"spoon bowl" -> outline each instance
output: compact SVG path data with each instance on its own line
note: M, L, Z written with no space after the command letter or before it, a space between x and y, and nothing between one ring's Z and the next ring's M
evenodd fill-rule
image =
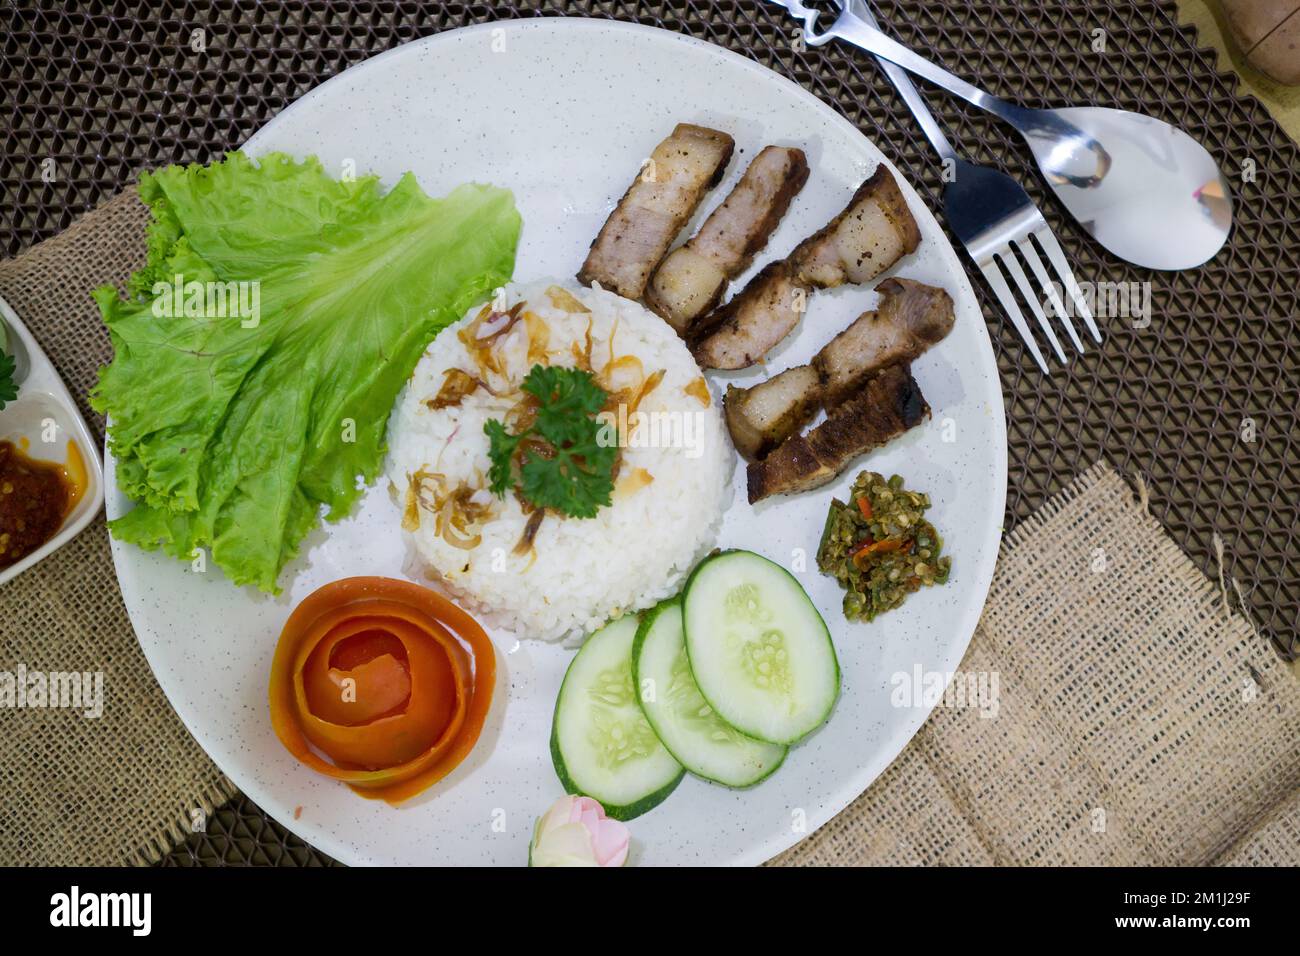
M1215 255L1226 241L1233 220L1229 188L1215 160L1202 145L1182 130L1160 120L1134 112L1098 107L1072 107L1036 113L1025 125L1019 126L1047 181L1064 206L1101 245L1124 260L1155 270L1179 270L1201 265Z

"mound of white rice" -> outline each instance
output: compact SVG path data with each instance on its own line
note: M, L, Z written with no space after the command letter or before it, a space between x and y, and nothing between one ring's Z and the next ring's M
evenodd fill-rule
M491 360L500 371L489 371L458 334L480 314L478 308L440 334L425 353L396 404L389 425L390 453L385 467L420 571L488 624L527 638L554 640L591 631L622 614L644 609L677 592L690 569L713 544L729 487L733 457L719 410L712 403L697 365L675 332L662 320L638 304L608 292L547 280L506 287L505 306L524 302L523 318L491 343ZM528 519L513 491L500 498L488 492L489 442L483 427L489 419L501 420L520 399L519 385L535 363L572 367L589 354L591 370L611 393L638 359L646 379L661 369L663 377L641 400L625 434L613 502L588 520L547 513L528 551L517 553ZM472 489L472 501L489 512L469 526L474 538L440 534L435 490ZM490 390L478 386L455 406L434 409L429 405L454 367L479 378ZM553 290L558 285L591 311L577 311ZM610 356L623 360L609 370Z

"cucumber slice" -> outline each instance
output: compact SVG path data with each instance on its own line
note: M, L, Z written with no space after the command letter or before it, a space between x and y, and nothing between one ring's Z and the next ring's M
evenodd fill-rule
M589 796L601 803L610 817L620 820L631 820L656 806L671 793L685 774L682 767L659 740L638 705L632 673L632 648L639 626L634 614L610 623L590 636L571 662L557 698L551 738L552 758L559 778L567 793Z
M637 633L633 649L633 674L639 702L653 730L670 753L691 773L711 781L736 788L754 785L774 772L786 756L788 748L747 737L720 719L701 694L693 676L686 651L680 599L663 602L645 614Z
M699 564L687 582L683 607L685 641L692 672L704 698L725 722L750 737L776 744L792 744L820 725L828 717L840 690L840 671L826 624L796 579L784 568L755 553L737 550L718 553Z

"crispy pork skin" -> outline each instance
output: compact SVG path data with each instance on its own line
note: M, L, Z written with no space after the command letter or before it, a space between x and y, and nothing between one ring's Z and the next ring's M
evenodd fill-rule
M726 199L709 215L697 234L667 256L654 272L646 294L646 304L680 333L717 304L728 282L744 271L764 246L807 179L809 170L805 155L801 149L767 146L757 155Z
M854 459L888 442L928 417L931 410L906 366L889 366L871 379L855 397L831 413L824 422L805 435L795 435L787 439L764 459L750 464L747 470L748 500L752 504L774 494L789 494L816 488L832 480Z
M678 124L671 135L655 148L650 159L614 209L594 241L577 278L584 286L594 283L631 299L641 299L652 270L660 261L679 232L695 212L707 191L718 184L735 147L732 137L720 131L689 124Z
M810 364L791 368L751 388L728 386L724 399L724 408L727 425L735 446L742 456L751 461L759 459L810 421L819 408L820 384L816 370Z

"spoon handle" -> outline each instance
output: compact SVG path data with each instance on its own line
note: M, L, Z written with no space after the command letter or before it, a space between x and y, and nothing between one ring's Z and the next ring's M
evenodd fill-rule
M848 0L830 29L821 34L808 37L808 43L820 45L834 38L842 39L924 78L977 106L997 115L1018 128L1031 124L1030 111L1002 100L958 77L893 40L863 18L862 14L871 15L865 6L865 0Z

